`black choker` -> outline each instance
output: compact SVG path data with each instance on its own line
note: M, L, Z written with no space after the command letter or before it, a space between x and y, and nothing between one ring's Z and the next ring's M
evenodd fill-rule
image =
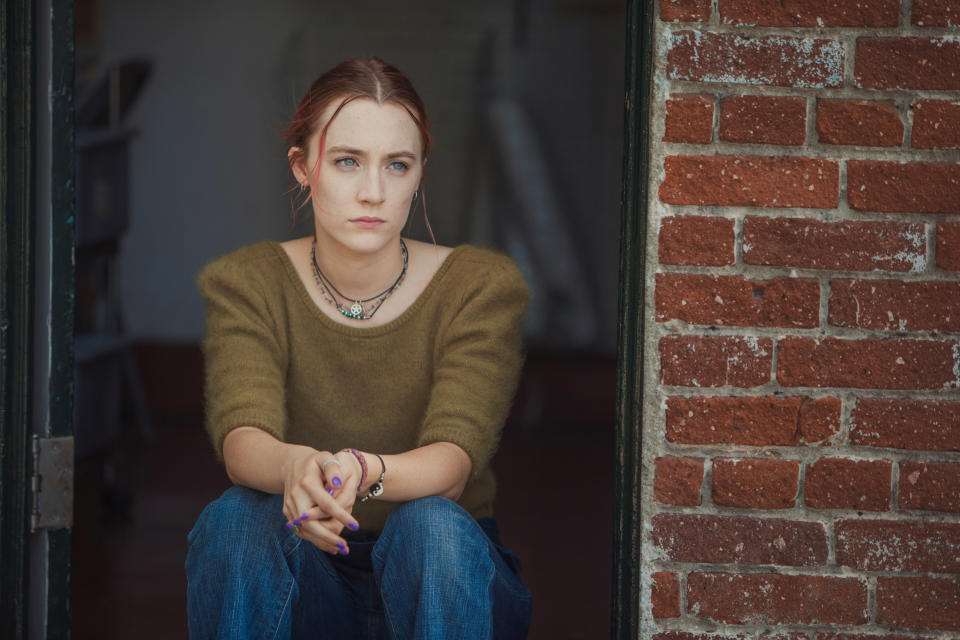
M408 263L408 250L402 239L400 240L403 263L402 269L398 277L392 285L382 292L371 297L363 299L353 299L341 293L323 273L316 260L316 240L312 243L311 258L314 276L324 299L336 307L339 312L346 317L358 320L371 319L383 303L401 284L406 274ZM334 294L351 305L348 307L334 299ZM364 304L374 302L373 307L368 310Z

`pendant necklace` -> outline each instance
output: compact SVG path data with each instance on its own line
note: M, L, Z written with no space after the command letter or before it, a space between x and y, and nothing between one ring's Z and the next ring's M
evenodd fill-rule
M383 303L401 284L407 272L408 260L408 252L404 240L400 240L403 265L398 278L384 291L368 298L351 298L341 293L325 275L320 268L316 258L316 240L314 239L311 250L311 259L314 277L321 291L322 297L331 304L344 316L352 319L361 320L371 319ZM343 303L339 302L336 297L346 301ZM368 303L372 303L369 307L365 307Z

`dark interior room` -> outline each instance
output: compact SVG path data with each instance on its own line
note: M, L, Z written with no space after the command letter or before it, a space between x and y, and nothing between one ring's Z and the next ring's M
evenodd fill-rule
M292 214L286 149L280 134L309 82L320 71L353 56L376 55L398 66L418 85L431 116L436 147L427 166L430 227L440 245L475 244L509 254L522 269L532 292L526 327L527 362L493 464L498 486L496 514L505 543L523 560L522 578L533 595L532 639L609 637L616 363L617 282L625 7L623 0L510 0L465 4L428 0L400 5L364 1L338 5L311 2L78 0L76 4L76 85L77 221L75 339L77 468L71 567L71 629L73 638L187 638L185 558L188 532L204 506L231 485L204 429L204 305L194 280L205 264L239 247L267 239L281 240L309 234L306 214ZM411 221L410 236L430 241L428 228L420 218Z

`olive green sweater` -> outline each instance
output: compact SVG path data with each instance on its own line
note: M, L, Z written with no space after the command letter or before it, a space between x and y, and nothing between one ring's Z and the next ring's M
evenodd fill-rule
M207 302L207 334L204 342L207 428L219 456L226 433L239 426L257 426L281 440L335 452L345 446L385 454L399 453L437 441L454 442L470 455L472 474L458 503L478 518L492 515L495 486L489 463L516 387L523 358L521 340L528 290L520 271L508 257L467 245L455 248L414 303L399 318L373 329L348 326L332 321L314 304L283 247L269 240L240 249L209 264L198 277L198 285ZM373 500L355 505L354 514L364 530L379 532L394 504ZM388 468L384 484L391 482Z

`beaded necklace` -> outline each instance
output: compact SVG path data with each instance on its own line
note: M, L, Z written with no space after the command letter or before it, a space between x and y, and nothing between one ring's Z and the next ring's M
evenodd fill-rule
M402 269L398 277L390 287L378 294L365 299L353 299L341 293L325 275L320 268L316 258L316 240L314 239L311 250L311 259L314 277L320 289L322 297L336 308L344 316L352 319L361 320L371 319L383 303L401 284L407 271L408 261L408 249L402 239L400 241L403 264ZM352 302L348 308L342 303L334 299L334 294L347 302ZM369 310L363 306L370 301L374 303Z

